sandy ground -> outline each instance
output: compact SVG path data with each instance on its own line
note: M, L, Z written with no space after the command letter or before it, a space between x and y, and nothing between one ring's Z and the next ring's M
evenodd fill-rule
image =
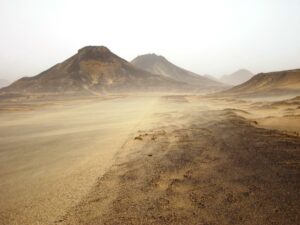
M131 134L134 129L157 101L156 97L128 98L117 98L110 100L103 100L86 103L54 107L26 112L2 113L0 117L0 224L49 224L67 208L77 203L95 181L97 177L101 176L108 167L112 165L114 156Z
M299 106L298 102L280 102L275 103L203 97L199 96L175 96L127 97L93 101L62 106L58 110L54 107L26 112L9 112L4 110L0 118L1 141L0 160L1 209L0 218L1 224L103 224L108 225L175 224L215 225L232 224L266 225L271 224L300 224L300 140L298 132L300 124L295 122L298 118ZM286 118L277 123L266 122L273 118Z

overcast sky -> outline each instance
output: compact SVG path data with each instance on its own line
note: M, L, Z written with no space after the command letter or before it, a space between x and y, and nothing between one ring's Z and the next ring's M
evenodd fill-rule
M221 75L231 73L240 68L247 68L255 73L296 68L300 68L300 0L150 0L50 0L0 0L0 78L6 78L11 80L24 76L33 76L76 53L79 48L88 45L105 45L118 55L130 61L139 54L152 53L163 55L172 62L182 67L201 74Z

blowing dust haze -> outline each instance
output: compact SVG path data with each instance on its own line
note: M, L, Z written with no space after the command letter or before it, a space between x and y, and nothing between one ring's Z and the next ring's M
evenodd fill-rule
M94 1L48 0L0 0L0 11L0 225L250 225L300 225L300 4L299 0L265 0L161 1L127 0Z
M247 69L254 73L265 72L298 68L300 53L300 13L300 3L296 0L287 1L281 0L249 0L245 1L229 0L198 1L194 0L182 1L141 1L135 0L121 1L117 0L107 1L100 1L88 0L84 2L65 0L42 1L32 0L25 1L19 0L1 0L0 5L0 24L1 28L0 45L1 49L0 58L0 78L11 81L24 76L33 76L70 56L80 48L87 45L104 45L124 58L129 61L141 54L154 53L164 56L176 64L202 75L207 74L219 77L226 74L230 74L240 69Z

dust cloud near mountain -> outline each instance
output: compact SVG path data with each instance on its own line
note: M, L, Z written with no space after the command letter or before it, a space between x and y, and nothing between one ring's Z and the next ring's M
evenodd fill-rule
M300 225L300 0L225 0L195 0L191 1L135 0L80 1L60 0L0 0L0 225Z
M300 69L256 75L248 81L225 91L221 91L225 86L218 82L182 69L169 62L162 56L150 55L139 56L130 63L114 54L105 47L89 46L79 50L77 54L34 77L23 78L0 90L0 225L38 225L42 224L61 225L186 225L270 225L279 224L292 225L299 224L300 199Z

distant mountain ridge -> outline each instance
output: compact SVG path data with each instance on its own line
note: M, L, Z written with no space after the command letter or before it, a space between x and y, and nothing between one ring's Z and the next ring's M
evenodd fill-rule
M212 80L206 77L202 76L181 68L168 61L165 57L159 55L153 54L144 54L146 55L141 55L132 60L131 63L135 66L139 68L155 74L159 74L166 77L173 79L177 81L183 82L200 87L204 88L215 87L219 87L223 85L219 82L214 80Z
M253 77L254 75L253 73L248 70L244 69L241 69L229 75L225 75L220 78L220 81L227 84L234 85L238 85L243 83L247 81Z
M103 46L88 46L81 49L74 55L63 62L56 65L34 77L25 77L18 80L6 88L1 89L1 91L8 92L94 92L110 92L145 91L156 91L189 90L186 84L160 75L153 74L149 72L139 69L120 57L111 52L109 49Z
M248 81L240 85L234 87L228 90L223 92L225 94L245 96L255 96L290 95L300 95L300 69L293 70L281 71L276 72L264 73L257 74Z

